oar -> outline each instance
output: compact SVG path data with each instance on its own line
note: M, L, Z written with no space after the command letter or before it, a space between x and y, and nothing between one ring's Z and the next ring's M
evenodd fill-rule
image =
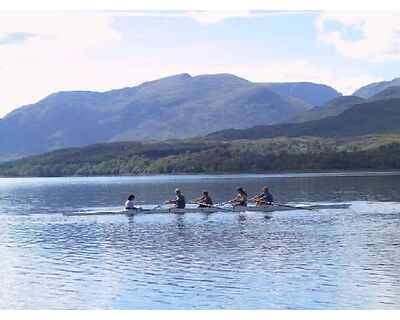
M217 205L213 205L201 203L201 206L202 205L208 208L213 208L224 211L232 211L227 208L224 208L220 207ZM196 204L199 205L200 203L193 202L195 203L192 204Z
M273 205L284 207L295 209L300 210L298 209L304 210L315 211L316 209L304 207L299 207L293 206L277 203L274 202Z
M216 206L223 206L227 204L231 204L231 202L230 201L226 201L228 202L218 203L217 202Z

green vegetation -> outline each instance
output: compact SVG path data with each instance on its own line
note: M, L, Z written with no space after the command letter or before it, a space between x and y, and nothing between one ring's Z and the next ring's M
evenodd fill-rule
M376 135L339 140L308 137L294 138L280 138L251 141L236 141L226 142L195 140L184 140L153 143L126 142L92 145L87 147L66 149L56 151L42 155L30 157L0 165L0 175L7 176L61 176L130 175L166 173L260 172L265 171L306 170L361 169L400 169L400 135Z

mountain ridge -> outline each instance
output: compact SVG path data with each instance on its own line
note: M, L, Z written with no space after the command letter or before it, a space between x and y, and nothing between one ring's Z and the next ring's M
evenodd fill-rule
M399 86L400 84L400 77L387 81L383 81L371 83L356 90L352 95L358 96L362 98L366 98L367 99L391 86Z
M327 117L339 115L341 113L356 104L361 103L366 101L365 99L355 96L340 96L327 102L324 106L320 107L315 107L309 110L307 110L292 117L285 121L285 123L293 123L304 122L308 121L319 120Z
M226 128L243 128L282 121L290 115L309 109L309 101L300 101L291 96L283 96L265 85L251 82L245 79L226 73L222 74L193 76L183 73L146 82L133 87L128 87L101 92L91 91L62 91L52 94L37 102L17 109L5 116L0 123L0 135L10 137L0 141L0 153L3 158L18 157L31 154L36 154L60 148L88 145L94 143L127 140L158 140L193 137ZM319 84L313 84L315 92L321 89L321 96L326 91L328 99L335 91Z
M278 93L287 96L291 96L298 99L302 100L307 101L310 107L319 107L328 101L336 97L337 97L337 91L331 87L324 84L319 85L328 91L322 98L315 89L315 83L311 82L271 82L263 83Z
M338 115L318 120L310 121L302 123L288 123L266 126L256 126L246 129L229 129L216 132L205 136L209 139L214 140L262 139L265 138L272 138L281 136L292 137L305 136L328 137L335 137L356 136L369 134L392 133L400 132L400 99L390 99L386 100L379 100L357 104L346 110Z

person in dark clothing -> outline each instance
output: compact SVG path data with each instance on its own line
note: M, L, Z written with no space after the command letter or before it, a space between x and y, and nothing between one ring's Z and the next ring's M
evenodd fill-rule
M213 204L213 202L207 191L204 191L202 196L198 198L193 199L193 202L199 205L199 208L211 207Z
M174 204L175 206L175 208L184 209L186 205L185 198L184 196L179 189L176 189L175 192L176 196L175 199L170 200L166 201L166 204Z

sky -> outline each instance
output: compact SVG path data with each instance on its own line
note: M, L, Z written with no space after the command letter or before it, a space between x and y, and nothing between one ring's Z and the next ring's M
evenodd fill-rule
M309 81L330 85L344 94L351 94L358 88L369 83L400 77L400 13L374 13L303 11L237 11L233 12L181 11L158 12L154 11L23 13L0 13L0 117L23 105L34 103L54 92L70 90L85 90L102 91L137 85L144 82L179 73L199 74L230 73L257 82Z

